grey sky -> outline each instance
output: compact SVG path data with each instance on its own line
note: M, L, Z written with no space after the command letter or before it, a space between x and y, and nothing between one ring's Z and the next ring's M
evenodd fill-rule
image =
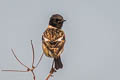
M48 25L49 17L53 14L58 13L60 14L67 20L64 25L63 28L66 34L66 39L67 41L65 45L65 49L62 55L62 61L64 65L64 68L55 73L53 78L50 79L55 80L120 80L120 4L119 6L120 1L118 0L0 0L0 56L0 69L26 69L20 65L15 59L10 50L12 48L15 50L16 54L26 65L31 66L32 53L31 49L30 40L34 40L33 41L35 48L36 55L35 59L37 63L37 61L42 52L41 45L41 38L42 34L47 27ZM35 71L35 75L36 73L37 80L44 80L47 75L49 71L51 66L52 60L44 56L42 61L38 68ZM0 72L0 80L32 80L32 74L30 73L22 73L4 72Z

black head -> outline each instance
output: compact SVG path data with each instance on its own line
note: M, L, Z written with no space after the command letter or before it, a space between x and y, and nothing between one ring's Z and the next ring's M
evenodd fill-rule
M62 16L58 14L53 14L55 15L52 15L50 19L49 24L50 25L59 29L61 29L64 21L65 21Z

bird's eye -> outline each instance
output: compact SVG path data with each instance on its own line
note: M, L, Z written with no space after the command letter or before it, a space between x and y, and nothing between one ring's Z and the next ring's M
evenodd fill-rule
M62 22L58 19L56 19L56 22L60 24Z
M56 19L56 22L60 21L58 20L60 19Z

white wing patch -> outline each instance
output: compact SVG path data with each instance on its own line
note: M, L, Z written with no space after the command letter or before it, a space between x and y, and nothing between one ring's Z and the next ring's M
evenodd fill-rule
M62 41L63 37L61 37L56 40L57 41Z
M44 37L43 36L44 41L50 41L50 40Z

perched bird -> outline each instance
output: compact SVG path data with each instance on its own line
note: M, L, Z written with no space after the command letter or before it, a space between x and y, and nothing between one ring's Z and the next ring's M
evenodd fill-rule
M63 64L62 64L60 56L64 49L65 39L65 34L63 30L61 29L63 25L63 23L67 20L64 20L62 16L58 14L55 14L51 16L50 19L48 27L45 31L42 36L42 44L43 52L44 52L46 56L53 58L54 58L55 65L54 65L56 70L57 70L63 67Z

